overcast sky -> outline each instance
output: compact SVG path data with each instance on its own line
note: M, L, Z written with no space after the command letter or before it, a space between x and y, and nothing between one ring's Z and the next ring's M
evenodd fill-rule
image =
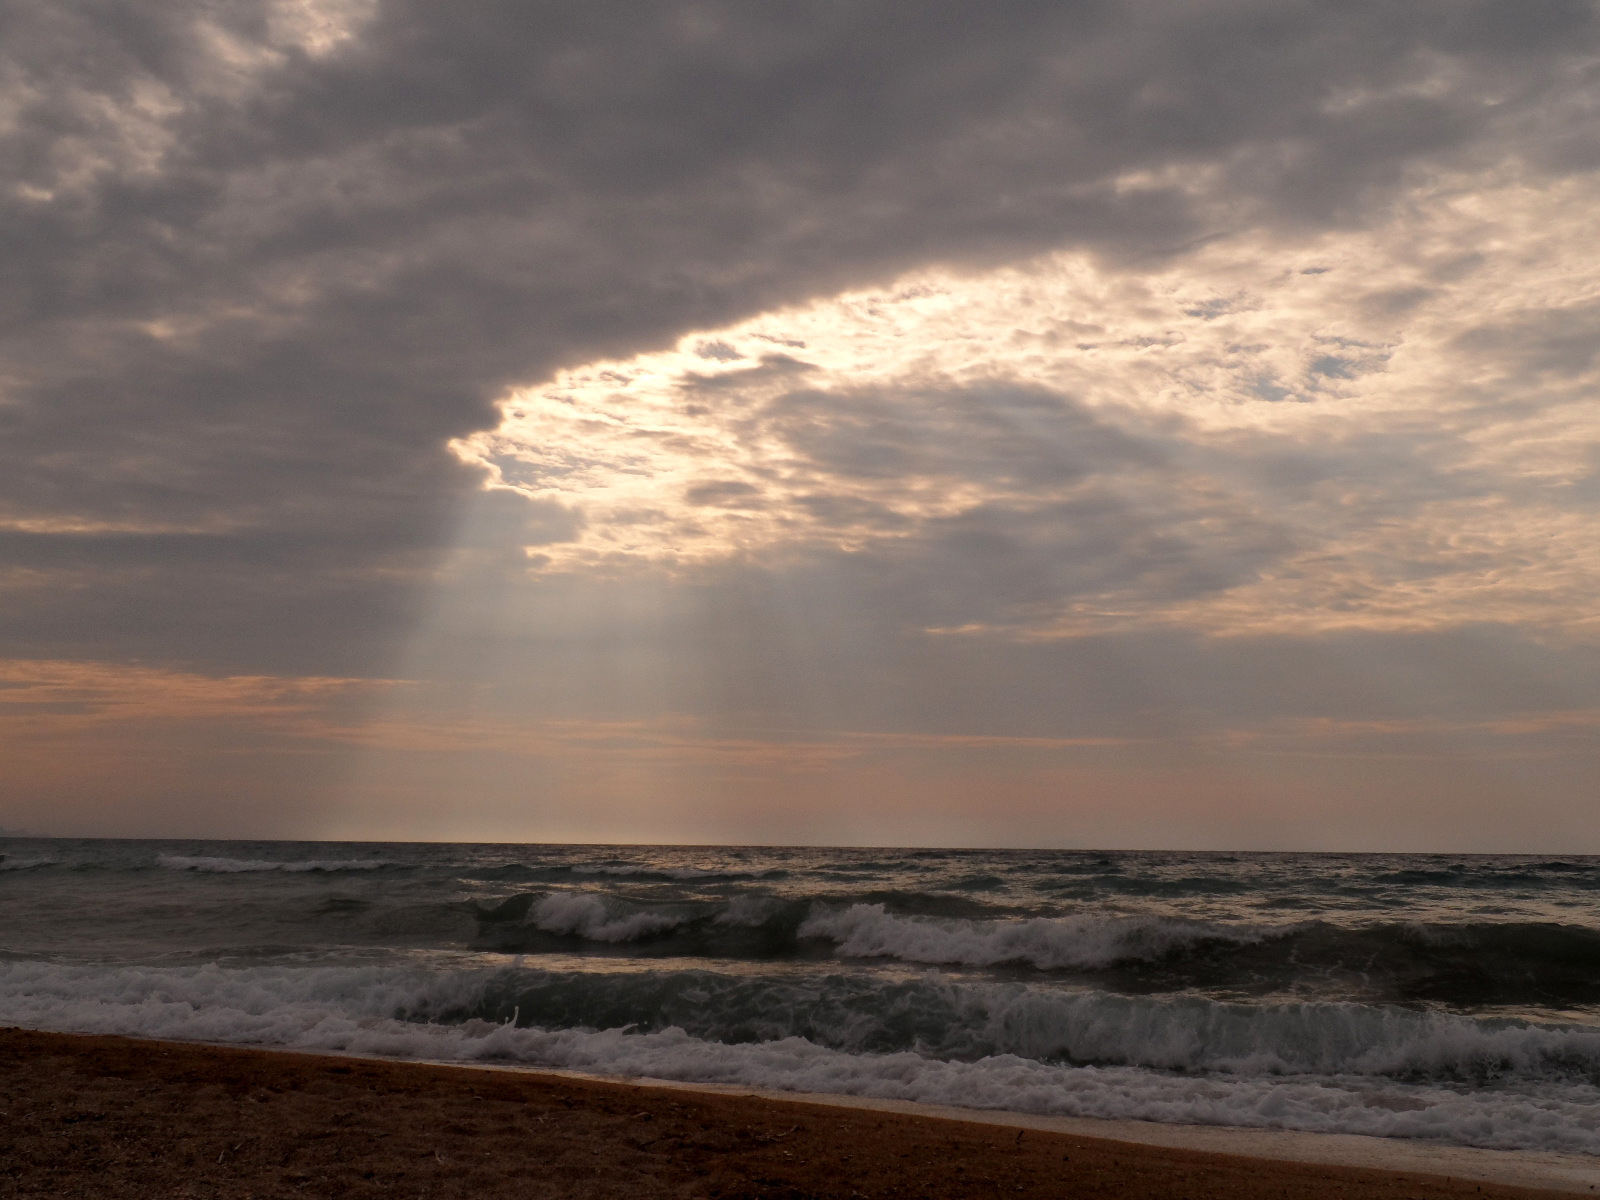
M1590 0L1111 0L733 3L3 0L0 35L0 826L57 834L1570 852L1600 852L1600 11Z

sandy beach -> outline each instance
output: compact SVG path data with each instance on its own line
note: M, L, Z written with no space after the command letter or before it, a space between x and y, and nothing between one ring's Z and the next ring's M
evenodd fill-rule
M905 1112L506 1071L6 1029L0 1032L0 1196L101 1197L321 1197L381 1195L497 1200L502 1197L1096 1197L1214 1200L1297 1198L1546 1197L1573 1193L1430 1174L1262 1158Z

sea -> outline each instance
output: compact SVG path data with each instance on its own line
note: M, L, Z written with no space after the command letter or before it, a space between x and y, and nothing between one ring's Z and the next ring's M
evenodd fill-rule
M1047 1114L1377 1135L1495 1148L1600 1153L1600 857L85 840L1 838L0 851L0 1025L310 1050L389 1058L492 1063Z

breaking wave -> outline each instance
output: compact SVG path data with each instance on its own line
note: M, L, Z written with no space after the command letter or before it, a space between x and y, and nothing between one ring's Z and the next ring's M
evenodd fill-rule
M889 914L883 904L856 904L843 911L817 911L798 927L798 936L824 938L835 942L839 954L849 957L890 957L917 963L979 965L1026 963L1042 970L1065 968L1101 968L1125 961L1154 961L1205 942L1240 944L1261 941L1265 932L1246 926L1225 927L1209 923L1141 918L1071 917L979 922L968 920L941 923Z
M632 941L676 928L684 922L680 919L650 911L617 912L618 906L597 895L578 892L556 892L543 897L530 906L527 923L550 934L573 935L594 941L618 943Z
M317 1049L383 1057L502 1061L603 1073L899 1099L1026 1112L1434 1138L1471 1145L1600 1153L1600 1030L1502 1021L1349 1004L1227 1005L1194 998L1158 999L1053 991L1018 985L958 985L932 980L890 985L834 976L791 984L703 972L644 972L610 976L514 969L434 972L389 967L109 968L0 962L0 1021L35 1028ZM590 1021L560 1023L561 1011L592 1013ZM605 1027L616 1014L634 1019Z
M947 914L986 910L967 898L900 893L893 900L840 906L762 895L658 901L571 890L519 893L491 906L474 902L468 909L478 922L477 948L516 953L582 950L652 957L700 956L725 959L884 959L916 965L1047 973L1055 978L1138 992L1197 990L1267 997L1289 991L1372 1001L1439 1003L1459 1008L1525 1005L1568 1008L1600 1004L1600 929L1550 923L1466 923L1454 925L1396 922L1347 927L1314 920L1272 925L1148 916L1091 915L974 918Z
M4 855L0 855L0 871L24 871L58 865L60 860L52 858L14 858Z
M1600 926L1594 917L1600 858L1260 855L1111 852L953 851L7 839L0 865L0 1021L35 1027L443 1059L495 1059L541 1066L1060 1113L1434 1137L1465 1143L1600 1152Z

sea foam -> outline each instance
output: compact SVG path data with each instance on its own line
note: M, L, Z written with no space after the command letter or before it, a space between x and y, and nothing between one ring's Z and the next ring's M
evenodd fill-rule
M610 942L627 942L675 928L683 923L680 918L650 911L618 912L615 903L597 895L580 892L554 892L535 902L528 913L528 923L549 933L579 936L593 941Z
M1600 1153L1600 1031L1516 1026L1425 1013L1362 1012L1350 1005L1281 1006L1280 1012L1209 1014L1202 1006L1086 993L1065 1007L1037 1002L1041 994L1017 987L971 998L1023 1045L1043 1027L1059 1026L1049 1037L1119 1039L1123 1058L1170 1065L1080 1065L1004 1051L965 1061L909 1050L887 1053L848 1052L797 1035L737 1044L691 1034L677 1025L642 1033L619 1028L529 1028L472 1016L450 1023L420 1019L428 1014L480 1010L488 993L529 986L546 973L483 970L436 972L388 967L222 968L95 967L29 962L0 964L0 1021L25 1027L332 1051L372 1056L460 1061L497 1061L600 1073L910 1100L1021 1112L1434 1138L1480 1146ZM1451 1086L1450 1074L1488 1061L1502 1074L1493 1088Z
M888 913L882 904L855 904L841 911L818 909L799 926L798 936L834 940L838 954L849 957L891 957L906 961L933 964L995 965L1005 963L1027 963L1041 969L1100 968L1117 962L1154 960L1204 941L1223 941L1244 944L1261 940L1267 932L1248 926L1224 926L1203 922L1093 916L980 921L906 917Z

